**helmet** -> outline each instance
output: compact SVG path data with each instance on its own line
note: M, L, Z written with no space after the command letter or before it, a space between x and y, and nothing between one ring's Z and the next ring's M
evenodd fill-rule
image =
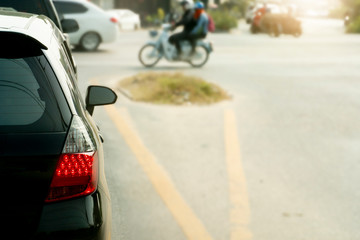
M198 1L197 3L196 1L194 8L197 9L204 9L204 4L203 3Z
M182 0L180 3L180 5L184 7L184 8L188 10L192 8L193 2L192 0Z
M183 0L181 1L180 2L180 3L181 6L190 5L188 6L192 5L193 2L189 0Z

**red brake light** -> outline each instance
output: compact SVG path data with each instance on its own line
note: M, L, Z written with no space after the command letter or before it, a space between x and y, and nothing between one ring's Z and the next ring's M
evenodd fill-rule
M110 20L111 22L116 23L118 22L117 18L113 17L111 17Z
M58 161L54 175L51 183L49 192L45 202L53 202L91 194L96 190L98 177L97 168L98 170L98 156L95 147L94 142L87 131L87 129L82 121L79 117L75 116L72 122L63 151Z
M97 153L85 153L83 154L62 154L59 161L51 184L49 193L46 202L52 202L82 196L88 195L92 193L96 190L97 184Z

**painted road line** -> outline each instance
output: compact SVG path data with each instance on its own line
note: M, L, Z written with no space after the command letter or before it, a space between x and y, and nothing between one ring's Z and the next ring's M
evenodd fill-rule
M252 234L248 227L250 220L250 210L247 189L246 180L241 161L241 155L239 141L237 133L237 127L235 114L233 110L227 109L229 110L225 110L224 119L224 129L226 158L229 182L229 190L231 206L230 211L230 221L231 227L230 240L248 240L252 239Z
M131 119L125 108L120 109L121 114L114 105L105 106L106 111L120 133L136 157L139 163L148 177L153 186L164 202L183 231L186 236L189 240L212 240L212 238L201 221L196 216L192 210L187 204L176 188L170 177L164 168L160 165L152 154L146 147L132 128L131 123L127 122ZM128 116L123 116L125 114Z

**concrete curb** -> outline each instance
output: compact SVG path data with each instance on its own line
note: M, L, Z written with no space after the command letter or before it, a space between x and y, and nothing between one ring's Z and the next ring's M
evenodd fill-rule
M116 87L115 89L120 92L120 93L126 97L130 100L134 101L132 94L128 91L127 90L120 87Z

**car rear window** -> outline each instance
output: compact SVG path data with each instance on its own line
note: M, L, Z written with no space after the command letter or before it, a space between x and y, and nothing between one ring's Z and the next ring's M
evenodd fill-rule
M2 57L0 52L0 133L34 133L57 132L65 132L70 121L69 114L69 110L64 109L64 104L59 104L59 88L58 84L54 87L54 83L50 83L51 76L48 76L51 69L45 57L43 56L33 56L19 57L17 53L15 58L10 58L7 52L6 57ZM65 101L65 97L60 101Z
M69 14L84 13L88 11L88 9L83 5L79 3L68 2L54 1L54 4L58 12L62 14Z
M48 15L47 12L47 10L41 0L1 0L0 2L0 6L3 7L7 7L12 8L20 12L24 12L38 14Z

